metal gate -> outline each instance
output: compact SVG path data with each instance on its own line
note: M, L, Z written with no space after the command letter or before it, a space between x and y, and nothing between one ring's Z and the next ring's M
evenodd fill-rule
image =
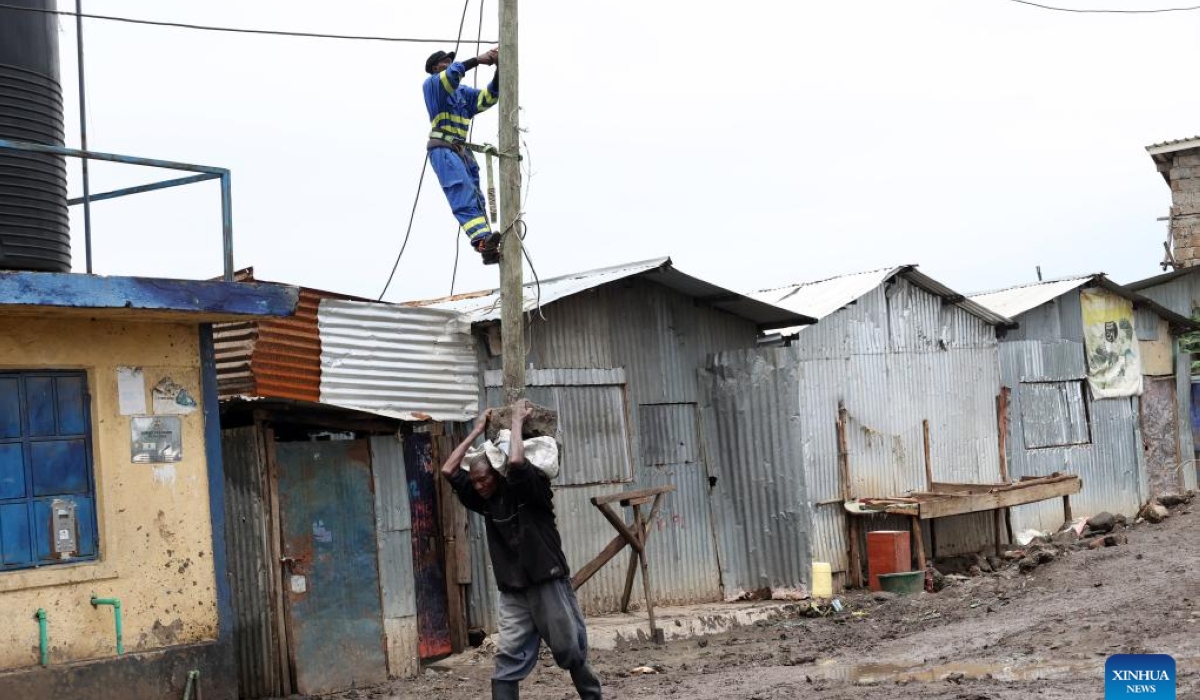
M294 665L297 693L319 694L386 682L387 674L377 558L376 529L369 446L366 440L277 443L276 451L283 547L285 600L289 652Z

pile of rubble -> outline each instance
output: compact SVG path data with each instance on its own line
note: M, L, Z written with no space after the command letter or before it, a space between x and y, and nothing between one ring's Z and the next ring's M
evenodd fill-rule
M1125 516L1103 512L1092 517L1065 524L1057 533L1025 533L1028 538L1018 537L1020 545L1003 553L1003 557L990 557L979 553L938 560L934 571L935 586L943 575L955 578L979 576L1015 566L1023 573L1027 573L1042 565L1053 561L1070 551L1100 549L1128 544L1127 530L1131 525ZM1134 524L1145 522L1156 524L1171 516L1171 508L1186 506L1193 500L1195 492L1178 495L1166 495L1150 501L1139 512Z

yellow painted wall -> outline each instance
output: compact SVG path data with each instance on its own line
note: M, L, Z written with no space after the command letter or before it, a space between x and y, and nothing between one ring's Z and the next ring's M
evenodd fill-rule
M1175 339L1171 336L1168 322L1164 319L1159 319L1159 325L1157 339L1152 341L1140 341L1139 350L1143 367L1143 375L1154 376L1172 375L1174 371L1174 358L1172 348Z
M127 654L217 638L217 611L202 408L198 328L193 324L0 316L0 369L85 369L92 398L93 455L97 504L99 561L0 573L0 670L37 665L38 659L38 628L34 615L37 608L46 608L50 620L51 660L54 664L116 655L112 608L90 606L90 594L120 598L124 607L124 635ZM183 461L169 465L134 464L131 460L130 418L118 414L117 366L138 366L144 368L148 412L152 412L149 390L165 375L184 386L201 406L183 418Z

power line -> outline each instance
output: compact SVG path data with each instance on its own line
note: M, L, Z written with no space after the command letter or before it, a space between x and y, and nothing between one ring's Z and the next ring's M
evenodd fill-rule
M0 3L0 10L8 10L76 17L132 24L217 32L280 36L289 37L397 43L430 43L447 44L452 42L448 39L334 34L278 30L240 28L216 26L142 19L117 16L81 13L65 10L26 7Z
M1152 14L1176 12L1183 12L1200 10L1200 5L1196 6L1176 7L1149 9L1094 9L1070 8L1047 5L1027 0L1009 0L1007 1L1051 11L1085 14Z
M410 214L410 218L408 223L406 233L401 248L397 256L390 274L386 283L377 300L381 301L389 288L408 243L410 237L421 192L423 182L429 161L427 154L424 159L416 193Z

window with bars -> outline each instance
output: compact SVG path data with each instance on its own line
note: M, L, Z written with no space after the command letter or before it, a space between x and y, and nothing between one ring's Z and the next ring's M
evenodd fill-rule
M0 571L47 566L93 559L97 556L94 476L92 466L92 437L86 374L79 371L31 371L27 372L0 372Z

